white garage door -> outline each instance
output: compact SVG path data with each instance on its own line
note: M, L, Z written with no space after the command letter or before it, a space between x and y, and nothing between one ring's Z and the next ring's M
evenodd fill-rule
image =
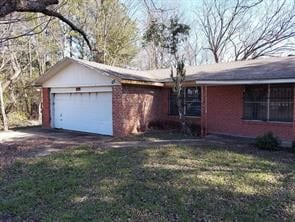
M53 94L53 107L52 111L53 117L53 128L59 128L100 134L107 135L112 135L112 96L111 92L100 92L98 93L75 93Z

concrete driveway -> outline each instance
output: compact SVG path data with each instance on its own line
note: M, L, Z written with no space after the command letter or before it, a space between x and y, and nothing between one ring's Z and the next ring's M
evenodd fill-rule
M7 132L0 132L0 168L7 166L14 162L15 160L28 157L40 156L44 156L62 149L84 144L91 145L102 143L104 141L111 140L111 137L85 133L69 131L65 130L49 129L44 129L40 127L30 127L21 129L11 130Z

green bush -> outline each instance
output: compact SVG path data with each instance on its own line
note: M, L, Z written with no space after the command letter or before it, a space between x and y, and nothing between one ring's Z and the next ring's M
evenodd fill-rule
M258 148L266 150L278 150L281 143L280 139L273 134L272 132L268 132L262 136L258 136L255 143Z

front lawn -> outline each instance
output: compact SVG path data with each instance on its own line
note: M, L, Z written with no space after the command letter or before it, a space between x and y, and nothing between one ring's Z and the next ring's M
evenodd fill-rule
M233 148L210 146L184 146L168 145L168 146L144 148L104 149L92 149L85 147L80 147L72 149L46 157L36 158L22 162L17 162L11 167L2 171L0 175L0 220L21 221L25 219L29 221L129 221L250 221L295 221L295 155L291 153L258 151L254 148Z

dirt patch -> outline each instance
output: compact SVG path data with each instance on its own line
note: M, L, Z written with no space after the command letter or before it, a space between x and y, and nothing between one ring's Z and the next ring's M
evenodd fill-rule
M17 160L18 159L30 157L37 155L40 153L44 152L49 149L64 149L69 146L74 145L78 144L77 143L69 141L62 141L55 139L51 138L37 137L33 138L29 137L29 138L25 137L27 138L19 138L12 140L14 141L5 142L0 144L0 167L2 168L7 166L11 164Z

